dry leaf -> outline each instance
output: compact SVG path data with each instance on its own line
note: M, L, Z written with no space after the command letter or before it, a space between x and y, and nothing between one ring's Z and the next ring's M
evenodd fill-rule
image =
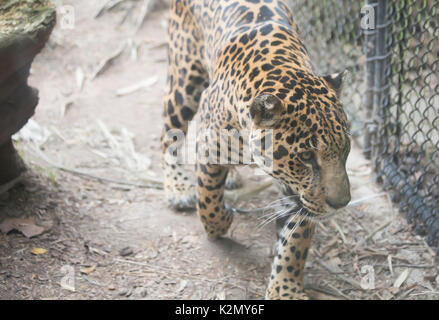
M34 249L30 252L33 254L36 255L41 255L47 253L47 249L41 248L32 248Z
M395 281L393 285L394 288L400 288L403 283L405 282L408 277L410 273L410 270L407 268L401 273Z
M90 274L95 271L95 270L97 266L95 265L85 268L81 268L80 271L83 274L89 275Z
M42 234L45 230L45 229L35 224L33 217L25 219L17 218L8 218L3 221L0 225L0 230L5 234L13 230L16 230L20 232L28 238L30 238Z

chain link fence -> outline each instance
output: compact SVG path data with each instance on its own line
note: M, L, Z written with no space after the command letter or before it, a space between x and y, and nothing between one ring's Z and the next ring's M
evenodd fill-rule
M346 69L350 71L350 79L346 80L342 99L351 124L351 132L356 142L363 148L365 156L371 160L376 172L377 181L387 190L391 191L392 198L419 234L427 236L427 243L436 248L439 255L439 69L439 0L375 0L361 1L339 0L290 0L290 6L318 74L326 74Z

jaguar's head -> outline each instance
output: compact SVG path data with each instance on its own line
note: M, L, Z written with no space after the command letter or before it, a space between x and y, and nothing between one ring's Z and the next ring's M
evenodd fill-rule
M285 82L266 92L262 92L252 101L249 112L253 122L250 144L254 160L269 174L279 181L292 197L308 215L320 219L347 205L351 198L349 181L345 166L350 149L347 120L342 104L339 98L343 80L343 73L320 77L304 73L299 76L301 80L291 79L295 86L289 90L285 90Z

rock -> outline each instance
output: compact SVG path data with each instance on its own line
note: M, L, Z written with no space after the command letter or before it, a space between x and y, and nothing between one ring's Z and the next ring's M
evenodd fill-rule
M133 254L133 249L129 247L126 247L120 250L119 251L119 255L123 257L128 256L132 254Z
M38 102L38 91L28 86L27 81L31 65L34 58L42 49L50 36L56 21L56 9L48 0L10 0L1 2L0 7L0 190L5 191L2 186L11 187L10 182L19 176L26 168L14 148L10 137L22 128L33 114Z
M143 287L138 287L137 289L136 287L135 293L136 295L141 297L144 298L147 296L147 289Z
M126 288L121 288L120 290L119 288L118 295L120 296L124 296L128 293L128 289Z

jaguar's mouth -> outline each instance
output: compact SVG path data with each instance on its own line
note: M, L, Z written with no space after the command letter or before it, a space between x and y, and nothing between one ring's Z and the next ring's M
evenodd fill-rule
M299 213L302 217L303 216L311 218L315 218L319 215L315 213L314 213L308 209L306 208L302 205L302 206Z
M287 186L285 186L284 194L286 195L285 199L291 207L291 210L287 213L291 216L295 215L300 216L307 218L313 219L317 219L320 215L319 213L315 212L309 208L307 208L303 202L301 200L299 195L293 192L291 188Z
M290 217L293 216L299 216L309 220L314 219L318 220L319 214L306 207L300 199L299 196L294 195L290 195L294 198L293 199L289 198L289 196L285 199L283 200L285 201L283 205L289 209L287 213L285 215Z

